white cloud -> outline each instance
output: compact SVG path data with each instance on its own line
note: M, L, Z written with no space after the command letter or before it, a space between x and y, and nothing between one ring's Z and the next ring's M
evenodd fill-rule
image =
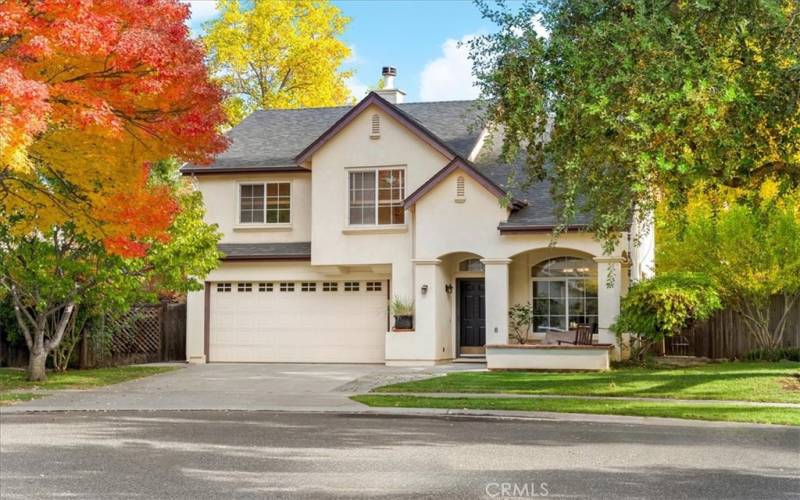
M183 3L190 5L190 16L185 23L190 29L193 36L200 36L203 32L203 24L218 15L219 11L215 0L179 0Z
M218 14L217 3L215 0L182 0L180 2L189 4L191 12L191 17L190 17L192 24L205 22Z
M538 36L546 39L549 38L550 34L549 30L543 25L543 18L542 14L535 14L530 20L530 24L531 26ZM512 33L517 36L521 36L524 31L520 28L515 26L511 30Z
M356 76L352 76L346 80L346 84L356 101L360 101L369 91L369 86L361 81Z
M420 75L420 97L422 101L473 99L479 96L479 92L472 75L472 62L469 58L469 48L465 43L474 38L476 34L469 34L462 37L461 40L449 39L442 44L442 56L427 63Z

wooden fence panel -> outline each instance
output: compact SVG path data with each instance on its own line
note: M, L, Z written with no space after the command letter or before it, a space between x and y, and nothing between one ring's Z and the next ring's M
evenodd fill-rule
M757 348L756 342L747 330L746 324L738 314L728 308L717 313L706 321L698 323L681 333L688 340L690 345L689 355L714 359L732 359L741 358L751 351ZM800 347L800 304L795 304L789 315L784 336L783 345L789 347ZM776 296L772 298L770 315L771 319L771 327L775 327L783 311L783 296ZM667 342L666 347L666 354L671 355L685 354Z
M80 368L166 361L186 361L186 304L165 303L134 306L128 313L118 317L103 318L114 331L111 339L108 354L103 354L104 349L92 348L90 339L84 338L76 349L75 353ZM5 333L0 330L0 366L26 366L28 359L27 347L22 343L11 344L5 340Z

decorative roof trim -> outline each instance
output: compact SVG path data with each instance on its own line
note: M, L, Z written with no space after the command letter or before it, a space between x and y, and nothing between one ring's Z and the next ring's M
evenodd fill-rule
M182 167L180 170L181 174L186 176L191 175L205 175L255 173L310 173L310 169L296 165L290 166L281 166L277 167L273 166L236 167L224 168L226 167Z
M375 105L407 127L414 134L449 159L454 159L458 155L453 149L409 115L374 92L370 92L368 95L346 113L298 155L295 160L299 165L308 160L311 156L351 122L363 111L371 105Z
M506 195L506 191L492 181L473 166L467 161L460 157L456 157L424 183L415 191L404 200L404 207L407 209L415 203L453 172L460 169L490 192L498 197L502 197Z

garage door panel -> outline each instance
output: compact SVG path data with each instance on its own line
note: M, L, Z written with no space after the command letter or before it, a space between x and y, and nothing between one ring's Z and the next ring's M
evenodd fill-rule
M387 323L386 283L382 283L382 291L365 291L363 283L359 292L344 292L341 282L337 292L322 292L318 284L315 292L300 292L300 284L296 283L294 292L280 292L276 283L273 292L258 292L255 285L252 292L238 292L234 283L230 292L222 292L212 289L210 317L210 362L321 362L382 363L385 356L384 340Z

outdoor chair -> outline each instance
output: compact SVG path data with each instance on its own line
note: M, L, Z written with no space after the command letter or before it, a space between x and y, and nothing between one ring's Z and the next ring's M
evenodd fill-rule
M576 327L575 333L575 337L573 341L559 340L558 345L566 344L575 345L592 345L592 338L593 330L592 325L585 324L581 324Z

